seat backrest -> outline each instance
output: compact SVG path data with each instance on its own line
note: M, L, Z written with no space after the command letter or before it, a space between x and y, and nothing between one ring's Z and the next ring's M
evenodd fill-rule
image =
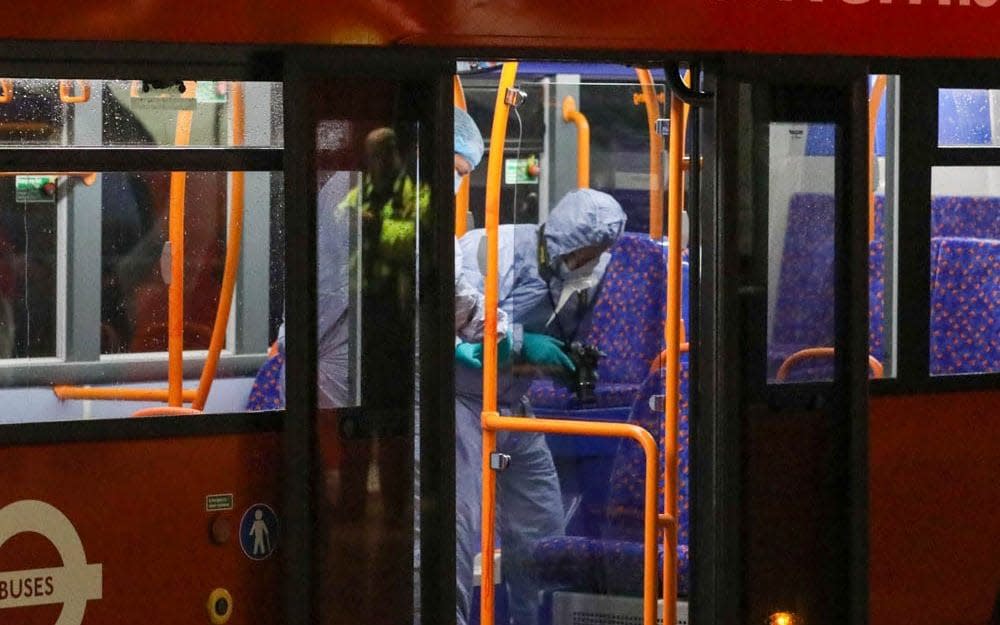
M812 193L797 193L791 198L778 287L772 343L808 347L829 345L833 338L833 306L834 208L833 195Z
M946 237L960 237L990 239L1000 239L1000 219L996 219L1000 212L1000 197L952 196L936 196L932 198L931 238Z
M771 345L780 349L775 350L777 359L770 363L772 377L784 358L801 349L833 345L834 337L834 211L833 196L828 194L798 193L791 198L772 331ZM885 254L884 231L884 196L875 196L875 238L869 243L869 352L881 362L885 356L884 321L884 272ZM810 363L794 370L788 380L824 378L816 369L829 365Z
M631 440L622 442L611 473L607 520L603 537L642 542L645 477L645 458L641 448ZM687 356L682 354L680 370L680 394L678 424L678 469L679 473L678 492L678 510L679 514L678 537L679 544L688 544L689 445L689 365ZM664 414L650 406L650 397L664 394L665 382L665 369L657 369L648 374L631 408L629 423L642 427L655 436L659 452L659 468L664 466ZM661 470L658 477L658 492L663 492L663 475ZM658 503L658 510L662 510L662 495Z
M980 373L1000 371L1000 241L980 239L948 237L937 239L932 247L931 308L930 331L930 370L932 374Z
M884 299L885 295L884 267L885 257L885 244L883 240L876 239L870 242L868 263L869 271L869 354L885 365L886 352ZM789 371L786 381L812 381L833 378L833 364L832 359L804 360Z
M666 265L663 247L644 234L626 234L621 237L611 249L612 258L603 277L601 290L593 308L589 325L584 334L584 340L600 348L606 355L599 363L598 372L600 383L640 383L644 378L651 363L662 349L666 301ZM682 279L682 316L687 319L687 265L685 262Z
M617 200L627 216L626 228L629 232L640 233L649 232L649 203L650 195L648 189L633 189L603 188L593 187L597 190L607 193Z
M884 303L885 287L884 276L885 244L883 240L877 239L869 243L869 354L884 364L885 356L885 323Z
M284 408L281 393L281 372L285 362L284 349L279 349L265 361L258 371L248 399L246 410L251 411L277 410Z

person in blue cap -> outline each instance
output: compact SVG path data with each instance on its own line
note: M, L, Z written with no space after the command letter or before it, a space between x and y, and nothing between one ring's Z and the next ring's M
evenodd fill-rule
M455 243L455 285L456 295L455 308L456 340L456 355L460 362L473 366L478 362L481 367L483 326L485 315L482 292L468 283L464 276L462 250L456 238ZM458 192L463 177L470 174L479 164L484 154L484 144L480 131L472 118L465 110L454 107L454 191ZM498 320L499 337L506 337L507 316L501 311ZM501 351L504 355L509 352L510 340L503 340L501 344Z
M578 189L567 194L555 207L544 225L530 224L502 225L499 230L499 306L506 316L512 344L511 357L515 363L534 365L539 369L571 372L575 366L562 347L583 332L610 258L608 250L623 233L627 215L611 195L588 189ZM532 545L537 541L563 534L565 521L557 473L543 434L502 432L497 434L497 451L510 456L509 466L497 475L497 525L502 555L503 578L509 592L510 617L515 625L530 625L537 622L540 588L530 575L528 564ZM475 345L460 344L456 348L456 393L457 623L468 624L473 580L473 559L479 548L482 491L481 470L481 412L483 403L481 361L465 358L462 352L476 352ZM501 414L531 416L532 411L526 395L534 373L515 372L508 362L498 374L498 406ZM479 290L485 290L486 234L482 229L468 232L460 240L465 281Z

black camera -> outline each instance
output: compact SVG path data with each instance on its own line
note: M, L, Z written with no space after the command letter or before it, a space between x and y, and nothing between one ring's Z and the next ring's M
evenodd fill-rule
M577 341L573 341L569 345L565 346L564 350L575 365L574 388L577 398L582 403L587 404L596 403L595 386L598 379L597 367L600 359L606 355L595 346Z

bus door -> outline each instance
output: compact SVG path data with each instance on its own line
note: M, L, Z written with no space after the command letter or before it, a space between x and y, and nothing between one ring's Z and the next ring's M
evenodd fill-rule
M314 51L289 56L286 89L289 266L286 326L289 390L286 419L284 500L288 503L284 622L339 624L412 622L417 612L428 622L447 622L454 613L453 577L454 545L454 493L449 459L453 453L451 374L453 361L452 292L454 194L452 189L454 162L451 143L452 69L402 53L319 54Z
M696 535L692 539L696 576L706 594L694 607L694 621L762 623L860 623L866 618L867 577L866 466L868 368L867 331L867 82L863 71L819 78L815 67L781 67L769 74L732 63L722 69L708 87L716 93L716 109L703 114L701 132L714 173L706 169L696 236L700 249L698 324L701 418L693 435L701 469L693 484Z

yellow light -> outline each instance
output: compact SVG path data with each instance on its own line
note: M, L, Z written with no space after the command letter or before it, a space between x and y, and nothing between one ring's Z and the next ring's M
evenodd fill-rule
M786 612L775 612L770 615L768 623L770 625L802 625L801 621L797 617L794 613Z

